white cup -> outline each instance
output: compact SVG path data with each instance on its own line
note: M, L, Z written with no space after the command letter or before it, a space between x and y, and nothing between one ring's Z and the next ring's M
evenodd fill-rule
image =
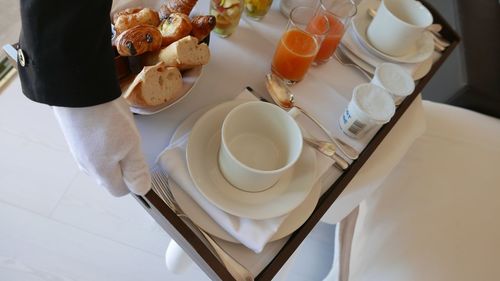
M373 128L384 124L390 121L395 111L395 106L392 97L383 88L369 83L365 83L355 87L353 91L353 96L346 109L339 119L339 123L342 130L345 134L351 137L358 138L362 136Z
M432 14L423 4L418 1L412 0L382 0L376 15L370 24L367 30L367 35L368 39L373 46L379 50L389 55L397 57L408 54L414 47L426 28L432 24L433 20Z
M376 69L373 77L371 81L372 84L379 86L383 88L390 94L393 99L396 106L397 106L409 95L414 92L415 86L414 81L409 72L404 69L398 65L391 63L383 63L378 65Z
M273 104L256 101L242 104L233 109L226 117L223 122L221 136L221 144L219 152L219 167L226 180L236 187L244 191L255 192L263 191L272 186L279 180L284 173L294 165L301 155L303 143L301 130L294 119L284 110Z

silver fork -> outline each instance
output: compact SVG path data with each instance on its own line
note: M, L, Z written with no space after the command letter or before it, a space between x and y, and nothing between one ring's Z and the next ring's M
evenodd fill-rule
M356 68L368 78L368 80L371 80L372 78L371 74L366 71L355 63L342 51L340 47L337 47L337 48L334 54L335 57L340 64L347 66L351 66Z
M164 200L167 205L178 217L182 218L202 234L206 240L211 246L220 260L235 279L239 281L250 281L254 280L252 273L230 255L221 247L218 244L211 236L193 222L182 210L179 206L170 190L169 177L161 168L157 166L151 171L152 185L152 189Z

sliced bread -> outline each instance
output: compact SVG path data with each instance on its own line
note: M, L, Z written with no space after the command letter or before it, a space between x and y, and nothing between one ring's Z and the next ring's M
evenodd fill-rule
M153 66L146 66L136 77L125 92L124 97L130 105L138 107L150 107L160 105L177 98L179 92L182 87L182 77L180 71L176 68L167 66L162 62L160 62Z
M204 65L208 63L210 58L210 52L208 46L204 43L198 45L198 39L192 36L186 36L157 52L151 55L157 57L150 57L149 62L162 61L168 66L176 67L182 70L189 69L198 66Z

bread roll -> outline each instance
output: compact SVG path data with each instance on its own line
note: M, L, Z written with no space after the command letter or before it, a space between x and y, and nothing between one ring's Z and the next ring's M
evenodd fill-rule
M160 17L161 19L165 19L172 13L182 13L188 16L191 12L193 8L196 4L198 0L168 0L164 3L166 4L161 5L159 11Z
M187 15L180 13L172 13L160 24L159 29L162 34L162 46L164 47L190 34L192 29L191 21Z
M133 56L142 54L146 52L160 50L162 41L162 36L159 30L155 27L147 25L139 25L127 30L119 35L116 39L115 42L118 53L123 56Z
M182 77L180 71L174 67L168 67L162 62L161 62L153 66L146 66L137 76L125 92L124 97L130 105L138 107L149 107L161 105L177 98L182 87Z
M212 15L207 15L203 16L195 16L191 19L191 23L192 27L191 35L197 38L199 42L206 38L209 34L214 28L216 24L216 17Z
M150 25L156 27L160 24L160 20L159 16L157 12L149 8L139 9L141 8L131 8L119 12L113 17L115 30L119 34L129 29L139 25Z
M201 44L198 44L198 40L192 36L187 36L165 47L157 53L148 54L145 63L147 64L151 64L151 62L160 61L164 62L168 66L176 67L182 70L192 68L198 66L208 64L210 57L210 52L208 47L205 43Z

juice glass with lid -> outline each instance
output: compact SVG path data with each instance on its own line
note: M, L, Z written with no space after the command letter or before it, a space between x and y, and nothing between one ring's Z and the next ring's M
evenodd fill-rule
M304 7L300 6L292 9L286 29L277 45L272 62L271 68L273 73L286 81L287 83L292 84L302 80L316 56L322 42L329 30L328 22L325 18L325 25L309 28L311 21L315 16L315 10L310 7Z

